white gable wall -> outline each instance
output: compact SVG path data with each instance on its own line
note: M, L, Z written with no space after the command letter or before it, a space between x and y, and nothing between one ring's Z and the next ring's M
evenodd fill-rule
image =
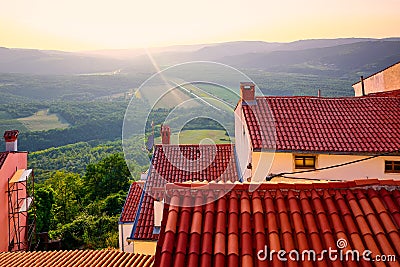
M133 222L131 223L122 223L118 224L119 234L119 249L120 251L133 253L134 251L134 245L132 241L130 244L127 241L127 237L129 237L132 231L133 226Z
M242 112L242 105L240 101L235 110L235 146L238 163L239 171L238 169L239 176L244 178L243 179L245 182L248 177L251 177L251 170L247 170L247 166L252 160L252 146L250 140L249 131Z

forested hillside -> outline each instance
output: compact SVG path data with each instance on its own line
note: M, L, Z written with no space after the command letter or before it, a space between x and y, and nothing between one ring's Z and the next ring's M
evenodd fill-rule
M82 175L85 173L87 165L92 163L96 163L111 154L122 154L122 148L121 141L109 141L105 142L93 141L91 142L81 142L55 148L51 148L35 152L29 153L29 166L35 170L36 182L40 182L44 181L52 175L56 170L70 172ZM139 153L135 154L136 151L141 151L141 149L144 144L141 138L137 138L136 142L132 142L131 150L134 155L131 156L135 159L135 166L129 166L133 169L136 170L133 176L133 179L137 179L141 171L145 170L149 163L149 157L146 157Z

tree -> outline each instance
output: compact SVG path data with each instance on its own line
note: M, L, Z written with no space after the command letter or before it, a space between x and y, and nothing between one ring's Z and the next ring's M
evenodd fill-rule
M124 204L126 196L126 192L122 191L118 192L108 196L102 201L101 210L102 212L109 216L114 216L120 214L122 210L122 207Z
M62 245L63 249L96 248L117 247L118 243L118 220L126 195L130 182L130 173L121 154L113 154L96 163L88 165L85 175L82 177L78 174L61 171L57 171L51 174L43 184L39 186L35 196L39 201L38 211L40 219L40 229L48 229L51 238L58 238L62 239Z
M121 154L112 154L99 162L95 164L88 164L85 175L83 179L85 189L87 196L86 200L89 202L96 200L102 199L114 193L117 193L122 190L126 192L129 188L130 180L131 175L123 157Z
M54 231L50 231L50 236L53 238L62 238L62 249L74 249L84 248L91 249L99 248L118 247L118 228L117 224L118 216L100 216L86 215L82 214L76 218L73 222L62 225Z
M54 192L52 188L44 186L40 186L36 188L35 193L36 216L36 226L37 232L48 232L50 229L50 225L52 214L52 205L55 203L54 198Z
M57 225L59 226L56 229L49 232L50 237L54 239L58 238L62 238L62 249L77 249L85 245L84 239L87 222L88 218L85 216L79 216L73 221L69 223Z
M52 208L53 212L53 225L69 223L73 221L76 215L80 213L82 209L82 197L83 199L82 181L81 176L77 174L60 171L56 171L44 184L53 190L54 194L54 203Z

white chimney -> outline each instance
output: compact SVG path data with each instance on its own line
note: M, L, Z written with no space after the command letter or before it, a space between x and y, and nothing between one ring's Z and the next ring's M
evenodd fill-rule
M10 131L5 131L4 136L5 141L6 145L6 151L17 151L17 140L19 133L19 131L17 130L8 130Z

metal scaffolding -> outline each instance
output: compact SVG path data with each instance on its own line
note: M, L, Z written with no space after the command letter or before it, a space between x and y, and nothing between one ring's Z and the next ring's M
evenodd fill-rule
M8 180L8 192L9 235L8 244L9 242L8 251L27 251L31 249L31 246L36 238L35 234L36 220L36 212L34 202L34 177L32 169L24 170L26 169L16 170L14 175Z

